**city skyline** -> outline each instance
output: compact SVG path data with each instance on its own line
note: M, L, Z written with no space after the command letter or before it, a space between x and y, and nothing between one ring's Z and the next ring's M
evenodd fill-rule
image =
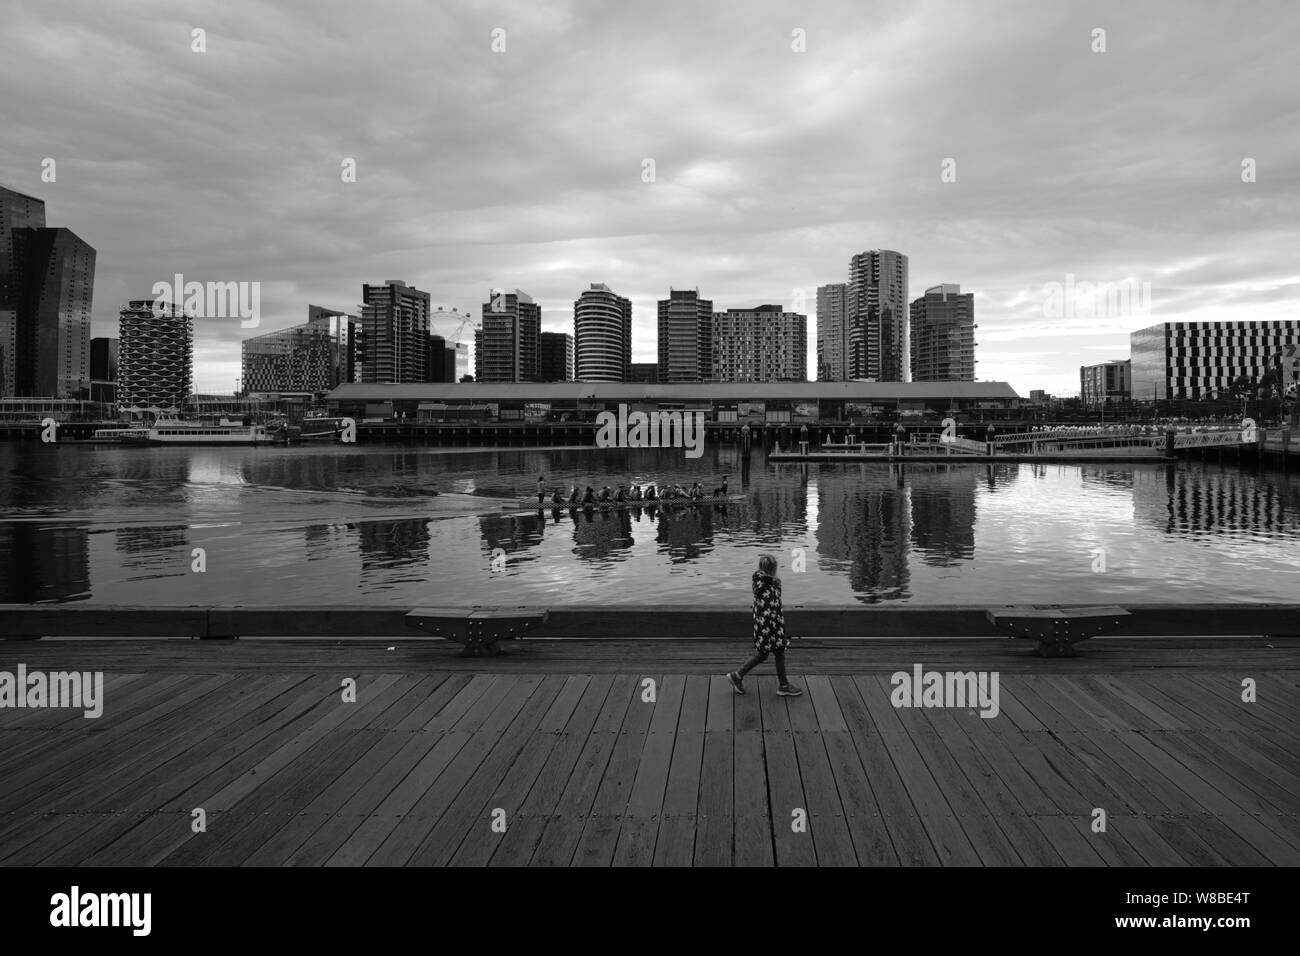
M440 304L477 316L487 287L527 288L542 311L542 331L573 332L572 301L593 282L606 283L633 302L633 363L655 360L656 303L672 288L698 288L721 310L778 303L815 321L817 287L844 281L848 259L868 249L895 249L909 258L913 291L953 282L974 295L980 379L1007 381L1019 392L1077 393L1079 365L1128 357L1128 334L1159 322L1294 319L1300 138L1286 119L1290 53L1298 15L1282 3L1261 5L1272 31L1209 4L1096 5L1052 10L1015 2L990 11L937 3L903 11L847 4L756 6L743 17L670 3L655 17L573 3L546 8L398 5L386 19L340 4L321 4L311 18L250 16L251 5L141 6L134 16L57 2L12 12L0 44L0 80L6 87L0 182L44 201L49 215L99 251L91 336L115 337L117 311L176 273L202 281L261 282L262 320L254 330L226 318L194 322L195 389L228 393L239 376L241 340L298 324L307 302L355 313L360 285L398 275ZM1048 289L1088 282L1148 287L1147 310L1060 310ZM436 42L445 55L376 75L362 50L418 48ZM41 78L53 70L69 80L52 90ZM193 52L193 29L205 29L205 52ZM342 181L340 165L355 161L355 182ZM1231 70L1232 87L1201 80ZM593 147L589 116L606 125Z

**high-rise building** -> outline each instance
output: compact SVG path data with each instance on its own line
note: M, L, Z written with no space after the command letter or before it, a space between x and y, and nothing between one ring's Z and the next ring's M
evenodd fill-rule
M90 401L116 404L116 384L118 376L119 352L119 340L115 338L97 337L90 340Z
M457 381L456 368L457 352L455 346L448 346L446 338L441 335L431 333L429 337L428 370L428 381L439 383L451 383Z
M944 382L975 381L975 354L973 293L961 294L959 284L943 284L926 289L925 294L912 302L910 308L910 353L912 381Z
M146 299L130 301L119 313L119 374L117 394L119 404L125 407L156 408L180 407L192 391L193 318L169 303Z
M658 380L658 363L634 363L630 364L629 382L645 384L656 384Z
M383 284L363 284L363 303L361 309L362 340L360 347L363 351L361 380L365 383L413 383L426 381L430 306L430 295L399 280L388 280Z
M1280 352L1287 346L1300 344L1300 320L1252 321L1165 322L1130 333L1131 391L1133 400L1198 399L1228 392L1243 376L1251 382L1260 378L1276 364Z
M467 342L457 342L454 346L454 381L459 382L471 375L470 366L469 346Z
M43 201L0 186L0 397L15 395L16 367L16 356L18 349L18 316L21 300L25 298L28 273L27 261L20 259L15 244L15 230L45 227L45 209Z
M0 187L0 395L73 398L89 389L89 345L96 251L68 228L46 228L43 201Z
M713 369L713 302L699 298L698 290L670 290L670 298L658 301L658 374L660 383L708 382L711 378Z
M115 338L101 337L91 338L90 347L90 377L92 381L111 382L117 380L118 374L119 348L119 340Z
M568 382L574 380L575 349L573 336L567 333L551 332L541 332L539 338L539 382Z
M615 293L602 283L593 283L574 303L574 324L575 372L576 380L590 382L626 382L630 374L632 326L632 308L630 300Z
M475 381L503 383L514 382L537 382L540 374L539 347L541 312L530 296L520 290L495 289L482 308L482 326L475 331Z
M712 352L713 356L711 380L717 382L754 382L807 381L807 317L801 314L788 312L780 305L762 305L752 309L731 309L713 314Z
M907 337L908 293L908 256L889 250L871 250L854 256L850 262L848 309L849 319L849 378L855 380L907 382L909 354Z
M1080 397L1082 405L1086 407L1093 407L1130 400L1132 396L1131 387L1131 360L1116 360L1080 367Z
M309 304L307 323L245 339L241 344L243 389L249 392L294 392L325 391L354 380L354 329L357 317Z
M848 283L833 283L818 287L817 293L817 381L848 381L849 337L848 304Z

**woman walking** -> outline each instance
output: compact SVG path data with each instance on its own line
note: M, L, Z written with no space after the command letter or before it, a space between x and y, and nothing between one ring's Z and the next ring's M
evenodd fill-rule
M785 667L785 650L789 643L784 624L780 579L776 576L777 562L771 555L763 555L752 577L753 600L753 639L756 653L737 670L726 675L737 693L745 694L744 676L771 654L774 658L779 682L778 696L800 696L803 691L789 682Z

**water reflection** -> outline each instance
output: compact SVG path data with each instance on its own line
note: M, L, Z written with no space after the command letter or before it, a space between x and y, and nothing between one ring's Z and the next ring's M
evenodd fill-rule
M0 575L0 603L31 603L82 599L90 596L90 567L88 535L84 529L64 526L40 527L33 523L0 523L0 556L4 556L9 571Z
M512 598L599 602L636 602L658 593L665 601L744 602L757 554L777 555L797 603L911 601L939 603L1158 600L1292 600L1300 538L1300 476L1208 464L986 464L910 463L782 464L730 447L712 450L696 461L665 451L509 451L438 454L411 448L237 449L124 449L0 447L0 601L84 600L124 603L330 603L346 592L363 601L425 602L432 588L448 601L488 602L493 552L505 551ZM710 491L725 473L745 501L683 508L559 509L439 518L426 490L492 492L506 498L532 491L539 473L558 486L699 480ZM210 547L207 575L189 575L190 550ZM1092 549L1107 551L1107 574L1090 573Z

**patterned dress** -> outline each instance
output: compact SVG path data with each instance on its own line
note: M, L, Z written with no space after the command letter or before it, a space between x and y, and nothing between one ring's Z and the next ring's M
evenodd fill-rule
M789 644L784 625L780 582L756 569L751 580L754 595L753 610L753 639L756 650L762 655L775 650L784 650Z

